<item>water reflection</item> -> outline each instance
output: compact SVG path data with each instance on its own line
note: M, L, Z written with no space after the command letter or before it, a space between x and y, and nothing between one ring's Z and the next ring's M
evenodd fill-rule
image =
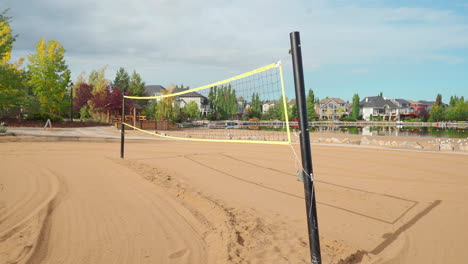
M315 127L311 127L310 130L314 132L336 133L347 134L351 134L373 136L407 136L430 137L453 138L468 138L468 130L464 129L452 128L424 127L403 127L399 126L393 127L373 127L369 126L365 127L343 126L344 127L330 126L327 127L325 126Z

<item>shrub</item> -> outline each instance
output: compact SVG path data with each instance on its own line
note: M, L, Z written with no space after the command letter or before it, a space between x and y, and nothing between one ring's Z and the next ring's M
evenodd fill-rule
M352 122L357 121L356 118L355 118L351 116L347 116L343 118L343 121L348 121Z

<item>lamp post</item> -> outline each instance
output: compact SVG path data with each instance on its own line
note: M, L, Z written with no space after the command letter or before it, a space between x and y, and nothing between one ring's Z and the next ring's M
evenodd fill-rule
M74 84L75 83L71 82L70 87L70 122L73 122L73 88Z

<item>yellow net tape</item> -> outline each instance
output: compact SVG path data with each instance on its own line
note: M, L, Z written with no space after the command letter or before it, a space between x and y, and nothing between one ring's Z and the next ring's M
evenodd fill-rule
M239 140L233 139L233 140L211 139L191 138L181 137L169 136L151 132L146 130L141 129L126 123L123 124L138 131L163 138L169 139L180 140L194 141L207 142L231 143L239 143L260 144L285 145L291 145L290 139L289 137L289 141L271 141L249 140Z

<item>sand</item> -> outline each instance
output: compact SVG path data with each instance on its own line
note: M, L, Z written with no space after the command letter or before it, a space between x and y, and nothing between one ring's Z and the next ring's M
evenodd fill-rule
M0 142L0 263L309 263L309 257L302 183L294 176L299 168L290 146L160 141L128 141L125 161L119 158L119 142ZM468 155L461 153L442 153L350 146L312 145L317 194L319 226L324 263L463 263L468 257L465 246L468 241Z

